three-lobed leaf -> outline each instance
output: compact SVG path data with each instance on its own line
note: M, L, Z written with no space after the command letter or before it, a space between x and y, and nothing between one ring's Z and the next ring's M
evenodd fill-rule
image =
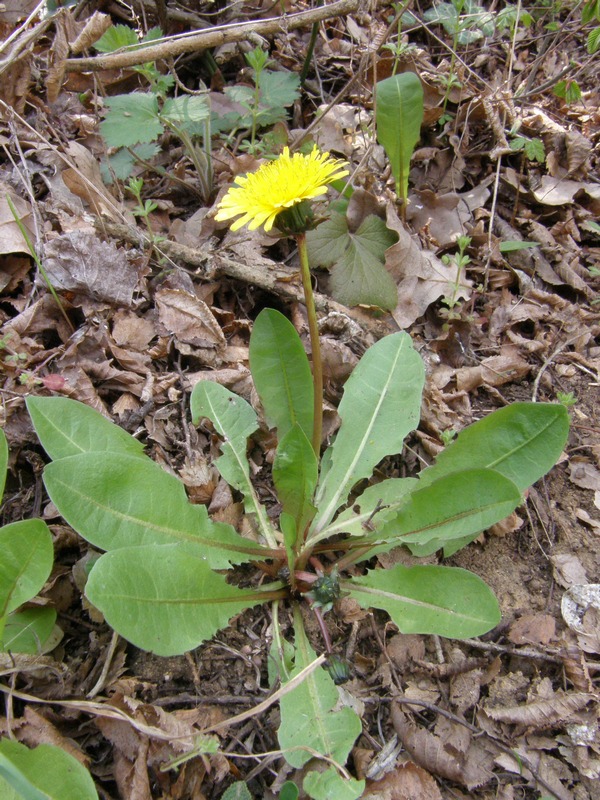
M137 92L126 95L118 95L106 98L104 102L108 109L105 119L100 125L100 131L108 147L130 147L140 143L154 142L163 132L163 124L159 117L159 109L157 96L152 93L145 93Z
M331 268L331 291L336 300L349 306L367 304L390 310L396 308L398 296L395 282L384 266L386 250L397 242L397 236L387 228L385 222L373 214L366 217L356 231L350 231L346 216L335 213L315 230L308 233L307 239L311 264Z
M408 567L398 565L390 569L372 570L364 576L342 581L342 587L364 608L376 607L386 611L402 633L435 634L451 638L462 638L478 636L487 632L499 623L501 616L498 603L492 591L479 577L464 569L439 566L418 566Z

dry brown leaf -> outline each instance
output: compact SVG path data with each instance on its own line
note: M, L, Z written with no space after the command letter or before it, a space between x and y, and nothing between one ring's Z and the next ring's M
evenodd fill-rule
M391 711L391 717L394 728L399 738L417 765L422 767L431 773L462 784L463 766L462 759L455 753L448 752L443 746L443 742L439 737L423 728L419 728L413 723L408 715L404 713L398 704L392 702Z
M102 13L98 11L94 11L94 13L86 20L80 32L75 39L70 40L70 50L73 55L77 55L92 46L106 31L113 24L110 15Z
M179 349L184 345L191 345L199 350L212 351L213 357L221 358L224 353L226 346L226 341L222 330L210 309L203 301L191 293L180 289L161 289L156 292L155 301L160 324L167 333L175 336ZM210 356L208 352L204 356L193 352L203 360Z
M67 154L75 166L66 168L62 173L62 179L69 190L87 203L92 211L99 216L105 214L108 218L117 222L123 222L123 214L119 209L117 202L107 190L102 180L99 165L92 153L80 143L71 141L67 149Z
M557 693L550 699L524 704L520 706L485 708L485 713L492 719L498 722L513 724L525 729L538 731L555 727L562 727L572 720L576 714L594 700L594 696L587 693Z
M47 245L45 255L45 268L50 281L56 289L70 291L120 305L131 306L134 292L138 285L138 273L129 262L125 250L116 246L113 242L102 242L94 231L74 231L57 237Z
M590 489L594 491L600 491L600 471L594 465L587 461L576 459L572 459L570 463L570 478L571 482L580 487L586 489Z
M596 199L600 198L600 187L595 184L561 178L557 178L546 175L541 178L540 185L533 192L536 201L544 205L555 206L560 206L574 202L575 195L580 192L584 192L592 198Z
M387 227L398 234L400 240L386 251L386 267L397 283L399 302L392 315L399 327L403 329L407 328L426 312L428 307L441 297L451 294L457 271L455 266L446 266L433 252L422 250L415 240L407 231L399 219L393 207L390 203L387 208ZM463 276L456 299L468 299L471 292L472 282Z
M527 375L532 367L522 358L517 347L512 345L506 345L501 348L501 354L484 359L479 366L461 368L456 371L456 386L459 391L469 392L483 385L497 387L509 382L515 382Z
M399 766L393 771L384 776L381 780L375 781L371 780L367 781L365 792L362 796L362 800L442 800L442 796L436 782L426 770L411 762Z
M30 253L28 245L8 204L7 196L9 196L15 208L19 219L29 234L30 238L34 241L33 218L30 204L14 194L5 182L0 182L0 255L19 253Z
M555 620L552 616L545 614L532 614L528 615L524 615L511 625L508 635L509 640L517 645L528 644L538 644L542 645L547 644L554 638L556 630L556 624Z

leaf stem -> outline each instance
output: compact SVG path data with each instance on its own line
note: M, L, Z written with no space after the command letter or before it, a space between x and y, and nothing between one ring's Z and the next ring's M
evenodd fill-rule
M305 233L298 233L296 237L300 260L302 281L307 313L311 346L314 393L314 411L312 445L318 462L320 456L322 433L323 409L323 376L320 343L315 303L313 294Z

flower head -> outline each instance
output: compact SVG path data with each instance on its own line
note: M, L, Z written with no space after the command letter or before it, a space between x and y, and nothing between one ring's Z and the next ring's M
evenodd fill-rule
M229 189L219 204L215 220L220 221L238 217L230 227L234 231L247 224L251 231L263 225L266 232L271 230L278 215L303 202L325 194L328 184L349 174L345 162L329 157L329 153L322 153L315 146L309 156L297 152L290 156L289 148L284 148L283 152L276 160L263 165L255 172L235 179L235 185Z

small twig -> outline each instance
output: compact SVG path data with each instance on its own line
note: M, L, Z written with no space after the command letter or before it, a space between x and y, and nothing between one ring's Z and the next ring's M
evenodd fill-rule
M95 685L86 695L88 699L93 699L104 687L116 649L119 639L118 632L114 631L108 648L100 675Z
M557 356L571 344L581 337L579 335L570 338L559 345L548 357L543 363L534 381L532 395L532 402L536 402L540 383L543 374L548 367Z
M325 19L351 13L359 7L359 0L339 0L333 3L302 12L261 20L216 26L203 30L166 38L156 44L141 48L137 44L132 48L125 48L120 52L88 58L66 59L65 64L66 72L82 72L130 67L143 63L176 57L185 53L198 52L225 44L245 40L252 32L264 36L279 32L284 24L287 31L297 29Z

